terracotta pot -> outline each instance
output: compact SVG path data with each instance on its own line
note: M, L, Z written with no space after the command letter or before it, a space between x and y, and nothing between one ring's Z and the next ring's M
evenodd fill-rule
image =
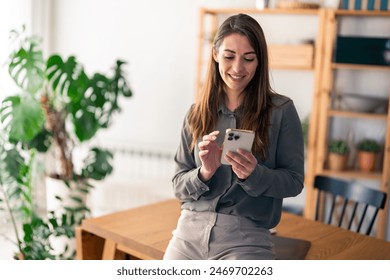
M346 169L347 162L348 156L334 153L329 153L328 157L328 161L329 169L335 171L341 171Z
M359 151L358 154L359 167L361 171L368 172L370 172L374 170L376 162L376 153L363 151Z

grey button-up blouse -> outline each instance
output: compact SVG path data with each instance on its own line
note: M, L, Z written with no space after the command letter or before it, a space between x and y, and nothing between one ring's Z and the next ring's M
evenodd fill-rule
M175 196L182 202L182 208L195 211L212 211L227 214L242 216L252 220L262 227L267 228L275 227L280 220L283 198L296 196L303 190L304 172L304 149L302 129L297 112L292 100L281 95L274 95L273 100L274 106L271 117L271 124L269 130L270 143L267 160L263 161L256 155L258 163L253 173L244 181L239 180L229 165L222 165L208 182L202 182L198 176L201 164L198 154L199 150L197 145L192 153L189 148L192 138L188 128L187 117L185 118L181 135L181 140L175 158L175 172L172 182ZM238 128L240 117L240 111L231 112L222 104L219 110L219 119L215 129L220 131L216 142L221 145L227 128Z

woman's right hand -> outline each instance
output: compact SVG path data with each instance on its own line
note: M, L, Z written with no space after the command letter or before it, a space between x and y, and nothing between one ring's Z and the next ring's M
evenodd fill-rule
M214 131L209 134L202 137L202 141L198 143L199 151L199 157L202 163L199 175L201 180L205 182L206 181L210 180L216 171L221 165L220 158L221 160L222 149L218 145L216 141L219 131Z

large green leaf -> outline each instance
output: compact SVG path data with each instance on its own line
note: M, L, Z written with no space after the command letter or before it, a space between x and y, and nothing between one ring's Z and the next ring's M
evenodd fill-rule
M91 150L84 162L85 166L81 173L84 178L91 178L96 180L100 180L104 179L107 175L111 174L113 170L112 162L113 158L113 154L107 150L95 147L91 149Z
M35 149L39 152L43 153L47 152L50 147L52 143L53 139L52 133L51 133L45 128L44 128L30 141L22 144L25 148L30 149L34 148Z
M10 75L19 87L31 94L37 93L36 92L43 87L45 76L45 65L42 53L42 51L38 49L36 43L33 40L27 41L27 49L22 47L16 52L11 55L11 59L8 70Z
M81 102L76 103L72 103L72 114L75 127L75 132L80 141L85 141L92 138L100 128L106 128L109 117L108 112L112 105L112 99L111 101L112 94L108 92L110 85L109 79L103 75L96 73L90 81L88 89L85 93Z
M12 96L5 99L2 103L0 110L1 122L5 125L5 130L9 135L9 141L30 141L42 130L45 120L44 113L40 104L37 100L27 95L22 96Z
M73 100L74 102L78 102L82 97L87 87L88 82L88 78L84 71L82 66L79 64L74 56L70 56L67 61L63 61L59 55L52 55L47 62L47 73L52 89L63 96L67 96Z
M96 133L100 127L99 123L96 117L94 112L92 112L85 110L79 110L80 113L73 116L73 122L75 135L76 135L80 142L86 141L92 138Z
M132 93L128 86L124 73L121 68L125 63L118 60L114 72L114 76L111 78L99 73L95 73L89 81L88 88L84 93L82 99L71 103L71 109L75 133L80 141L85 141L91 139L100 128L107 128L110 124L113 114L120 109L118 102L118 98L122 95L126 97L131 97Z

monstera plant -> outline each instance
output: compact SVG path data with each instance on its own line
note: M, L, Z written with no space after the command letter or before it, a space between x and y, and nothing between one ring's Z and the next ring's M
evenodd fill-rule
M50 236L61 236L74 237L74 227L79 224L89 210L85 203L78 194L87 194L92 186L91 181L102 180L113 171L113 154L109 151L89 144L97 132L110 126L115 113L120 111L119 101L121 97L130 97L132 94L123 69L125 61L117 60L110 74L94 73L89 75L75 57L71 56L65 59L58 54L54 54L45 59L38 38L14 32L17 36L19 44L11 54L7 65L10 76L19 88L19 93L7 97L2 100L0 111L2 129L0 155L0 175L1 197L0 206L14 214L18 212L24 213L23 224L24 238L17 236L18 249L24 258L59 258L48 253L51 245L48 241ZM36 155L52 155L54 161L43 167L47 176L60 180L72 191L69 195L74 204L49 213L47 217L41 217L35 213L33 199L34 182L32 169ZM75 164L75 151L83 143L90 148L85 158L80 160L80 164ZM60 201L65 198L57 196Z

